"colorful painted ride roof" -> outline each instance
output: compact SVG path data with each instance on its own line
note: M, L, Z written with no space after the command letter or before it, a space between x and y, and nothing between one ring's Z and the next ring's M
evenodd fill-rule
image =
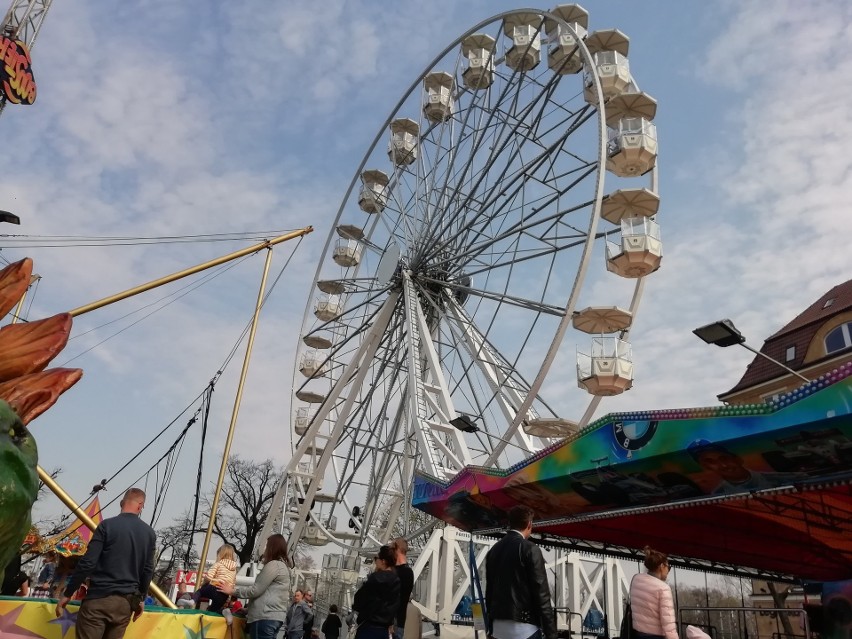
M537 513L535 531L549 537L593 541L600 547L641 548L647 544L674 555L809 579L836 580L852 578L852 363L767 404L609 414L573 436L504 471L470 466L446 484L423 474L416 476L413 505L464 530L493 530L505 525L507 511L516 504L527 504Z

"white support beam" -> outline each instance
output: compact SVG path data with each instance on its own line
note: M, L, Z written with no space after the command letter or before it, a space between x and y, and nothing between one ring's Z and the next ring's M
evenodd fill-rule
M606 613L610 636L618 634L623 612L623 604L628 594L629 584L617 559L591 556L582 556L578 553L556 550L553 556L547 550L544 557L552 556L554 560L547 563L545 568L555 576L555 589L553 593L553 604L558 609L557 624L559 628L569 628L579 634L583 620L593 606ZM413 566L415 583L420 583L420 597L414 602L426 619L442 624L449 624L453 613L463 595L470 592L469 544L472 536L451 526L435 530ZM487 553L497 540L473 536L475 558L481 579L487 579L484 567Z
M408 272L403 272L403 290L406 319L409 417L413 420L418 441L422 469L435 477L449 479L471 463L471 456L461 433L448 423L457 416L436 349L419 300L416 288ZM429 425L435 421L438 426Z

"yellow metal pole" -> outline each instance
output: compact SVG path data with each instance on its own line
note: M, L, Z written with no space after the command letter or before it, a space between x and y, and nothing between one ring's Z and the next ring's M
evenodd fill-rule
M30 283L24 293L21 297L13 315L11 322L13 324L17 323L20 318L20 315L28 293L33 284L41 279L40 275L34 274L31 277Z
M200 563L197 574L197 583L200 583L201 576L204 572L205 566L217 513L222 488L227 470L228 459L234 435L244 387L252 352L259 317L262 305L266 283L272 256L272 248L269 246L259 290L256 305L250 328L245 354L233 407L232 414L212 503L208 526L205 536L200 557Z
M95 531L97 524L80 507L56 482L40 465L37 468L38 475L41 480L90 530ZM149 589L150 593L154 595L160 602L163 606L174 609L177 607L164 592L155 584L151 583Z
M283 235L189 268L138 286L69 311L71 317L76 317L119 301L185 277L259 251L265 248L270 248L282 242L302 236L312 232L314 228L310 226L305 228Z
M17 323L20 317L20 314L28 292L29 290L29 286L23 294L20 299L18 304L15 309L11 322L13 324Z

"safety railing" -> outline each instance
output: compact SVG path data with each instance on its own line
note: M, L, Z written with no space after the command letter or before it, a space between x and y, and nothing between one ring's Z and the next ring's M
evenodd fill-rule
M572 612L569 608L559 607L555 607L558 622L561 621L563 615L567 622L567 628L562 627L558 624L557 636L561 639L569 639L573 637L600 637L606 635L606 629L604 625L603 632L595 632L583 627L584 620L583 616L578 612Z
M718 631L712 635L715 639L760 639L764 637L788 637L783 633L769 633L762 635L758 632L754 634L750 633L746 630L742 633L739 629L748 629L746 615L748 613L765 615L770 613L785 614L801 618L800 628L804 634L794 636L800 639L811 639L811 635L808 617L803 609L785 608L737 607L682 607L678 610L680 634L681 638L686 636L686 626L691 625L701 628L702 624L684 620L685 613L696 612L708 614L708 619L712 613L733 613L738 619L742 616L742 622L737 624L738 631L736 635L731 632Z

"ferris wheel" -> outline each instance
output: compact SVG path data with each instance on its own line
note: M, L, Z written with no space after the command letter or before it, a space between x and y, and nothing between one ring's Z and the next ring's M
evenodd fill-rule
M325 246L303 322L293 388L293 454L264 534L289 529L291 543L335 544L344 550L368 552L397 534L419 534L409 516L412 475L417 471L448 480L469 464L506 468L586 425L602 397L620 393L632 386L633 370L628 333L641 296L643 277L657 269L662 255L657 215L655 100L639 90L627 62L629 39L618 30L588 31L588 13L579 5L561 5L550 11L510 10L474 26L441 52L403 95L381 127L353 177ZM577 380L583 409L571 416L559 414L560 397L544 397L543 385L561 349L577 348ZM634 280L633 293L603 306L578 307L589 271L597 276Z

